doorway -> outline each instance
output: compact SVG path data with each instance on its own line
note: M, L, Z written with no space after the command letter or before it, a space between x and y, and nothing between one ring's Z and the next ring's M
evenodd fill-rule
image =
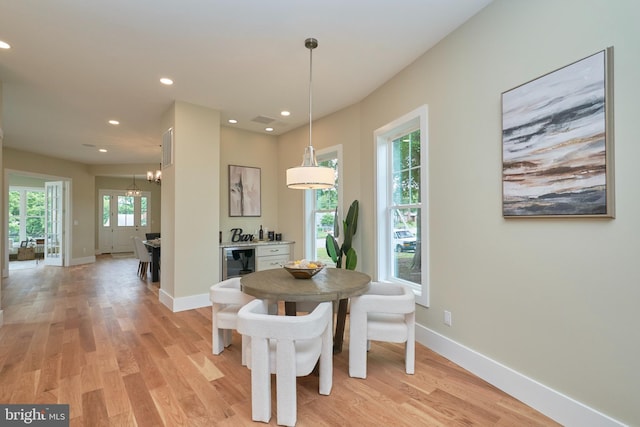
M4 245L5 250L3 259L2 276L7 277L10 270L10 260L21 260L25 268L29 265L46 265L69 266L70 219L69 215L71 178L61 177L7 169L5 173L4 204L5 220L4 227L6 239Z
M150 232L150 192L144 192L139 196L127 196L123 190L113 190L99 189L99 216L98 220L99 228L99 248L101 253L112 253L133 252L132 237L136 236L144 240L146 233Z

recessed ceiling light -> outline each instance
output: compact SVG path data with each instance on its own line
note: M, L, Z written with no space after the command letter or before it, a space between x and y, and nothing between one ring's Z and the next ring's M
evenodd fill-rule
M112 125L118 125L121 123L117 120L112 120L114 119L108 121L108 123Z
M235 119L230 119L229 118L228 123L235 124L239 122Z
M98 150L100 151L98 152L105 153L107 152L107 149L102 148Z
M9 49L12 47L9 44L1 40L0 41L0 49Z
M168 78L161 78L160 81L162 84L167 85L172 85L174 83L172 79Z
M270 127L268 127L264 129L266 130L264 131L271 132L274 130L274 129Z
M280 114L285 117L290 116L291 113L289 111L283 110Z

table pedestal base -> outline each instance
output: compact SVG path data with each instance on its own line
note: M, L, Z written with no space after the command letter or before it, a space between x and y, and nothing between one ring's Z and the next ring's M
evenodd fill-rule
M345 325L346 325L346 319L348 303L348 299L339 299L336 321L334 338L333 353L336 354L341 353L343 345ZM289 302L285 301L285 315L290 316L294 316L297 314L295 302Z

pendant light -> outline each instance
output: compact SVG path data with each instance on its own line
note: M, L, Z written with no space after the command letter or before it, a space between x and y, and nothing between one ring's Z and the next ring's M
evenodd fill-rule
M133 176L133 182L131 186L127 188L126 192L126 196L133 197L137 197L141 196L142 192L135 182L135 173Z
M309 49L310 53L309 92L309 144L305 149L301 166L287 169L286 174L286 179L287 187L293 189L325 189L334 187L335 183L335 171L331 168L318 166L314 149L312 145L312 52L318 45L317 39L312 38L305 39L305 47Z

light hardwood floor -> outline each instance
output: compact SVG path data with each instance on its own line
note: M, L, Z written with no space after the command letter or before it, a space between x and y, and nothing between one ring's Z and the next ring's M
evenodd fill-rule
M137 277L137 259L117 259L105 254L94 264L65 268L39 266L33 269L15 271L1 283L5 325L0 329L0 403L69 403L72 426L229 426L265 425L251 421L250 371L240 365L240 337L235 333L232 345L219 356L211 355L211 308L173 313L158 302L158 287ZM404 374L403 346L374 342L368 357L368 379L348 378L348 342L346 338L343 352L334 358L334 380L331 396L318 395L318 376L298 378L298 426L449 426L454 425L503 426L548 426L556 423L419 344L416 349L416 375ZM275 400L270 425L275 425Z

